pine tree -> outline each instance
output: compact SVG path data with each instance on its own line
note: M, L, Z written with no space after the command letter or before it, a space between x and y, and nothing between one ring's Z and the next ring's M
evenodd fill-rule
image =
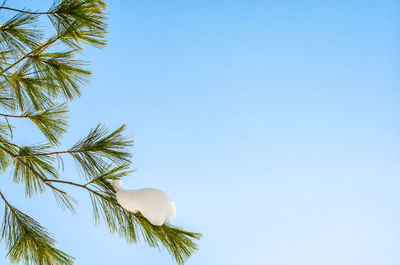
M81 87L86 84L91 73L85 68L86 62L75 58L87 44L100 49L106 45L106 4L100 0L55 0L48 10L43 12L29 9L15 9L4 4L0 6L1 12L10 18L0 26L0 107L3 111L0 115L4 119L0 123L0 169L3 173L11 171L13 183L25 185L25 194L29 198L41 192L52 191L60 207L74 211L76 200L67 193L68 187L86 190L92 202L95 222L98 223L102 218L112 234L116 233L132 244L140 237L152 247L165 247L178 264L183 264L197 248L195 242L202 236L197 233L188 232L168 224L161 226L153 226L139 213L132 213L121 208L117 201L111 181L125 177L133 171L129 170L131 155L127 149L134 142L124 134L125 124L114 131L99 124L68 150L58 150L61 136L67 132L67 103L81 96ZM56 242L48 230L32 218L19 210L0 192L0 196L4 203L4 217L1 237L6 242L7 255L11 263L50 265L73 264L73 257L56 248ZM13 119L28 119L42 132L47 144L24 146L13 142ZM84 176L80 183L63 179L55 164L67 156L76 161L78 169ZM45 31L39 24L46 16L53 26Z

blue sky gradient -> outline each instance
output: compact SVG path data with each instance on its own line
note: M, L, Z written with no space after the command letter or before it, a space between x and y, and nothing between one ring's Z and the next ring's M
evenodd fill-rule
M70 146L100 122L114 128L126 122L135 140L133 167L139 170L123 183L128 188L155 187L165 191L176 201L177 217L172 224L205 234L199 244L200 250L188 261L187 265L322 265L397 265L400 261L400 63L400 1L394 1L171 1L130 1L114 0L109 3L109 44L105 50L88 49L85 54L93 74L90 85L83 89L83 97L71 104L70 132L64 137L65 147ZM51 194L44 194L27 201L23 196L23 187L14 185L4 176L0 181L1 188L14 204L34 217L56 235L59 247L76 257L76 265L145 264L175 264L166 252L149 248L143 242L129 246L124 240L109 234L104 225L94 226L89 198L86 193L72 188L71 193L82 201L75 216L57 209ZM21 144L40 141L39 133L26 123L21 121L15 137ZM73 163L67 161L64 174L67 179L78 179ZM38 1L9 1L7 5L37 7ZM6 263L2 244L0 263ZM40 1L39 7L49 7L48 1Z

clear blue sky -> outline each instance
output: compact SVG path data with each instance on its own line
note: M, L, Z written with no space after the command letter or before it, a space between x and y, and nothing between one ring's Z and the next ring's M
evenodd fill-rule
M101 121L113 128L125 122L135 139L133 167L139 170L124 182L127 188L153 187L165 190L175 201L178 215L173 224L204 234L199 251L189 261L187 265L398 265L400 261L400 64L400 1L233 1L130 1L114 0L109 3L109 46L103 50L89 49L86 54L94 74L90 85L83 90L83 97L71 105L70 133L64 137L66 148ZM159 252L142 243L130 246L116 235L111 236L103 225L93 226L89 198L86 193L70 189L82 201L76 216L58 210L48 193L28 201L23 198L23 187L10 185L8 179L2 178L0 184L8 188L5 192L15 205L35 217L57 237L59 247L76 257L76 265L147 264L162 265L175 264L165 251ZM36 134L26 135L27 128L17 132L16 138L28 144ZM8 5L36 7L37 1L8 1ZM76 178L75 172L71 163L65 170L66 177ZM0 264L7 263L1 249ZM42 7L48 6L49 1L39 1Z

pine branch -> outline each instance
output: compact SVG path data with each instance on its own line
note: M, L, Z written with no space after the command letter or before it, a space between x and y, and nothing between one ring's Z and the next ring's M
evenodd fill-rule
M106 170L110 163L118 165L129 162L132 155L127 150L128 147L132 146L133 142L131 139L122 134L127 125L123 125L115 131L110 132L103 126L100 123L97 127L91 130L88 136L79 141L69 150L74 158L87 176L95 176Z
M7 255L9 258L11 263L25 262L26 264L39 265L73 265L73 258L65 253L55 248L54 246L56 242L51 236L46 229L33 219L12 206L6 199L4 195L0 191L0 196L5 203L5 209L4 218L2 226L2 239L5 239L8 251Z
M131 154L127 150L128 147L132 146L133 142L129 137L122 135L127 125L123 125L119 128L111 132L105 127L99 124L96 128L92 129L86 137L78 141L73 147L66 151L44 152L30 152L16 155L17 158L30 158L52 156L67 154L71 155L76 161L86 175L90 177L96 176L106 171L110 164L121 165L130 162Z

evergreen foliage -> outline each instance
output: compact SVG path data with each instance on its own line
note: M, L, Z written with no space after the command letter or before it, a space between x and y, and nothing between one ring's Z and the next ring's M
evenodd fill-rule
M128 149L134 142L125 135L125 124L113 131L102 125L97 126L68 150L57 150L62 135L67 132L67 103L81 96L81 87L88 82L91 72L85 68L86 62L75 58L83 49L83 45L90 45L100 49L106 45L106 4L100 0L55 0L47 11L39 11L27 9L18 9L7 6L3 3L0 7L0 19L5 14L11 18L0 23L0 107L4 120L0 122L0 171L4 173L9 170L14 183L25 185L25 193L28 198L42 192L52 191L61 208L69 209L74 212L77 201L67 193L67 187L75 187L87 191L91 198L95 223L104 222L112 233L116 233L132 244L142 237L150 246L156 248L165 247L178 264L183 264L197 248L195 242L202 236L197 233L191 233L170 225L154 226L139 213L131 213L121 208L115 197L115 191L111 182L133 172L129 170L131 155ZM8 202L1 190L0 196L4 202L4 218L2 228L2 239L6 241L7 255L11 263L19 263L35 265L44 265L73 264L73 258L67 254L56 248L54 239L43 226ZM42 133L46 140L45 144L24 146L13 142L13 119L29 119ZM75 160L78 169L85 176L83 184L63 179L56 164L63 164L64 156L69 156ZM40 24L40 17L47 17L53 26L52 30L44 31Z

